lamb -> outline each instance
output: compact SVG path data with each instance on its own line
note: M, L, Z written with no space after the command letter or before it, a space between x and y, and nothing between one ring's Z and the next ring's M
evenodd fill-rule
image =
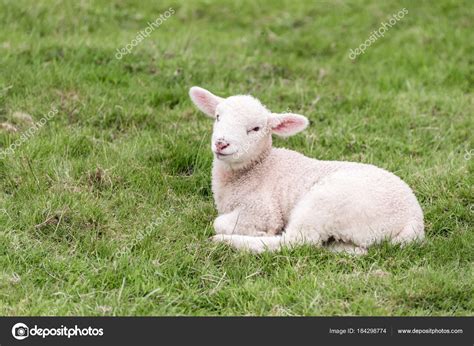
M215 119L211 146L214 156L212 172L212 189L219 216L215 219L214 226L216 234L211 240L229 244L235 248L258 253L305 244L317 246L327 246L334 251L342 251L355 254L365 254L370 246L387 240L395 244L404 244L414 241L421 241L424 237L423 212L410 187L397 176L385 170L369 164L338 161L323 161L310 158L291 150L272 147L272 134L285 137L294 135L307 127L310 121L304 116L290 113L276 114L271 112L254 97L247 95L239 95L223 98L199 87L192 87L189 92L191 99L200 110L210 117Z

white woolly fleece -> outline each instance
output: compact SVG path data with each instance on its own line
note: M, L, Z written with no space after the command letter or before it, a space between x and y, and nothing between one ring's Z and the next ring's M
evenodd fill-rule
M318 246L327 245L333 250L361 254L366 253L368 247L387 239L394 243L404 243L424 239L423 212L410 187L394 174L372 165L348 162L315 160L290 150L272 147L271 135L290 136L302 130L309 124L305 117L295 114L275 114L270 112L257 100L250 96L234 96L224 99L216 96L203 88L193 87L190 91L191 100L207 115L216 119L211 146L215 156L212 174L212 188L219 215L213 224L217 235L212 240L226 242L236 248L249 250L258 253L266 250L275 251L282 247L308 243Z

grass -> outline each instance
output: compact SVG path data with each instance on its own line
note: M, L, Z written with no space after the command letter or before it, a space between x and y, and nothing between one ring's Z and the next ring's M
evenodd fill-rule
M0 161L0 315L474 315L474 298L473 95L473 5L471 1L269 1L230 1L225 5L208 1L139 1L5 1L0 4L0 122L15 126L17 133L0 128L0 146L4 151L32 126L13 114L25 111L38 121L55 108L58 113L10 155ZM281 112L288 108L309 117L312 124L306 132L287 140L277 139L274 145L292 148L314 158L372 163L396 173L412 186L424 209L427 237L424 245L401 248L385 244L372 248L366 257L351 257L308 247L257 256L238 252L208 241L216 213L210 188L212 156L209 147L212 123L194 108L186 93L191 85L200 85L222 96L250 92L274 111ZM170 6L177 12L121 60L115 59L116 49L123 47ZM347 56L389 17L406 7L408 14L352 62Z

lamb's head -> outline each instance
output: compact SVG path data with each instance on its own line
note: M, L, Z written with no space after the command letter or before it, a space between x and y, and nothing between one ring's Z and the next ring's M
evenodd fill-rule
M289 113L279 114L272 113L255 98L248 95L240 95L223 98L217 96L206 90L199 87L192 87L189 93L192 100L199 109L211 118L215 119L211 147L216 158L233 166L245 166L245 164L254 160L271 147L272 143L271 137L272 133L285 137L293 135L305 129L308 124L307 118L301 115Z

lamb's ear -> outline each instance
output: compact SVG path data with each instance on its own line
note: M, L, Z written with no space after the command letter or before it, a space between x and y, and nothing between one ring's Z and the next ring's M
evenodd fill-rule
M291 136L303 130L307 127L309 123L308 119L304 116L296 114L291 113L287 113L279 114L272 113L269 120L269 124L271 128L273 133L280 136L285 137Z
M215 118L215 111L217 106L220 102L224 100L224 99L213 94L207 90L196 86L190 88L189 95L194 104L203 112L210 117Z

